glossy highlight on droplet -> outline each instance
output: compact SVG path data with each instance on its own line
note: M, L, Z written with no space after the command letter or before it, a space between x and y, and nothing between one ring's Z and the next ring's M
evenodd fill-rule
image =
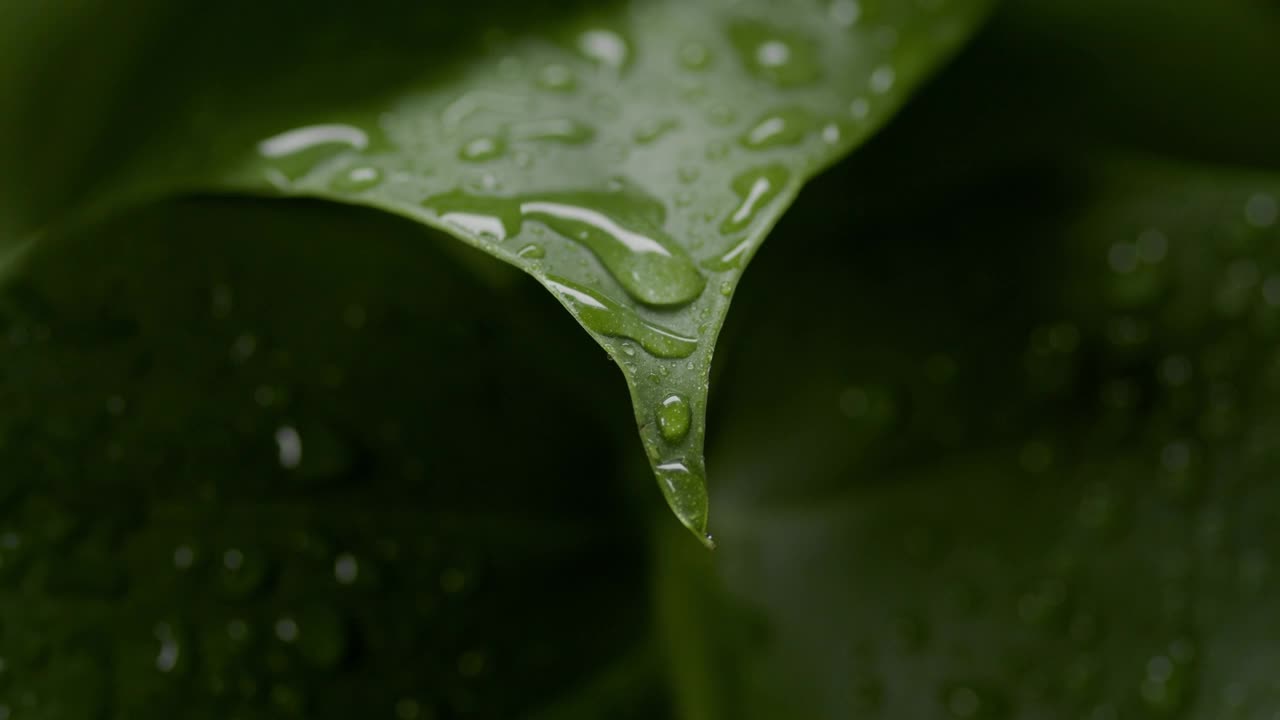
M643 320L633 311L608 297L559 277L547 276L546 281L547 287L562 298L573 310L575 314L586 327L603 335L634 340L651 355L662 358L683 358L692 354L697 347L696 340Z
M576 45L578 50L584 57L597 63L615 69L622 69L627 63L631 53L629 42L621 34L610 29L602 28L596 28L585 31L578 36Z
M670 443L676 443L684 439L690 429L691 421L691 413L689 404L681 395L673 394L663 399L656 411L656 418L660 433L665 440Z
M369 147L370 141L367 131L352 125L335 123L305 126L289 130L260 141L257 146L258 155L271 162L270 179L275 183L295 181L310 172L322 161L342 152L351 150L362 151Z
M751 169L738 175L732 180L731 187L740 200L737 206L722 223L720 229L723 234L729 235L744 231L753 224L763 211L782 191L790 180L790 172L782 165L772 164Z
M483 162L500 157L506 152L506 142L501 136L482 136L474 138L463 144L459 151L459 158L468 162Z
M750 149L761 150L776 147L790 146L800 143L816 125L816 118L804 107L789 107L769 113L760 118L740 139L741 144Z
M358 166L336 175L330 184L330 188L335 191L348 193L363 192L380 185L383 179L383 174L381 170L375 167L365 166Z
M656 306L668 306L688 303L700 295L706 281L683 250L664 232L665 210L658 201L623 183L618 190L552 193L511 197L476 195L460 191L432 197L422 204L440 215L442 220L473 234L481 234L501 240L516 234L525 222L535 221L590 250L624 289L637 301Z

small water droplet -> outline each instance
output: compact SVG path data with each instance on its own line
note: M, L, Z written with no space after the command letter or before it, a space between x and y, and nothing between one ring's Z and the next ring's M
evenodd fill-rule
M748 70L753 74L781 87L792 87L811 83L821 75L818 59L818 46L814 40L792 33L785 33L776 28L762 22L750 20L741 20L730 24L728 31L729 39Z
M505 153L506 143L503 138L496 136L482 136L470 140L463 145L459 152L459 158L468 162L483 162L500 157Z
M857 0L832 0L829 9L829 16L833 23L840 27L849 27L857 23L861 15L861 8Z
M884 94L888 92L893 88L896 78L896 72L892 67L885 65L876 68L872 73L869 80L869 86L872 91L877 94Z
M804 107L789 107L768 113L759 119L740 139L741 144L750 149L766 149L775 147L795 145L803 140L816 124L814 116Z
M301 461L302 455L302 441L296 429L291 426L282 426L275 432L275 439L278 450L278 459L281 466L287 469L295 469Z
M359 573L359 564L357 559L352 553L342 553L335 558L334 567L334 576L338 583L344 585L351 585L358 579Z
M160 646L155 659L155 668L164 673L170 673L177 667L181 656L181 646L171 625L163 622L155 625L154 632L156 639L160 641Z
M721 283L720 287L720 291L723 296L728 297L732 295L733 291L733 286L731 282L726 281Z
M537 79L538 86L547 90L559 92L572 92L576 87L576 78L570 68L562 64L554 63L543 67L539 73Z
M1280 208L1275 197L1264 193L1255 193L1248 198L1245 207L1245 217L1247 222L1254 227L1262 229L1268 228L1274 225L1280 217Z
M870 105L868 101L864 98L859 97L851 101L849 109L851 116L856 120L863 120L869 115Z
M633 134L633 139L640 144L648 144L653 142L679 127L679 121L673 117L649 119L637 127Z
M678 63L687 70L698 71L706 69L712 60L711 53L705 45L695 42L688 42L681 46L678 52Z
M690 429L691 419L691 411L688 403L681 395L672 394L663 399L656 412L658 426L661 434L667 442L676 443L684 439Z
M665 210L659 202L634 188L624 187L622 191L604 192L553 193L513 197L482 196L456 192L431 197L422 204L446 221L468 230L479 227L502 238L515 234L525 221L536 221L591 250L629 294L639 301L653 305L672 305L685 304L700 295L706 282L683 250L664 232Z
M630 54L630 48L628 43L622 35L610 29L596 28L584 32L578 37L577 46L580 53L586 58L613 69L621 69L628 61Z
M277 620L274 626L274 631L277 638L281 641L287 643L292 643L297 640L299 633L299 627L296 621L290 617L286 616Z
M188 545L180 545L173 551L173 563L175 568L179 570L186 570L191 568L195 559L195 551Z
M1168 245L1167 236L1157 229L1150 228L1139 234L1136 244L1136 253L1138 258L1148 264L1156 264L1163 261L1167 253Z
M649 353L657 357L668 358L688 357L697 348L697 341L643 320L632 311L611 299L563 279L549 276L547 280L548 287L566 301L575 311L578 318L590 329L603 335L634 340Z
M383 173L379 168L368 166L357 166L336 175L330 186L333 191L349 193L363 192L378 186L383 181Z
M783 166L775 164L751 169L735 177L731 183L731 187L740 200L739 204L722 223L720 229L722 234L730 235L747 230L757 219L761 213L785 188L790 178L790 172ZM728 262L734 259L727 256L722 261Z
M567 145L581 145L593 140L596 134L595 130L590 126L572 119L562 118L554 118L544 120L532 121L520 124L513 128L513 135L521 141L552 142Z
M519 250L518 255L523 258L533 260L542 259L545 255L545 251L540 245L534 244L527 244Z

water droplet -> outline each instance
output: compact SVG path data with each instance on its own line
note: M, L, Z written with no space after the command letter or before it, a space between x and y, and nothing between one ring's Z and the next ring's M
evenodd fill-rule
M633 134L633 139L640 144L650 144L664 135L678 128L679 124L678 120L673 117L650 119L636 128Z
M582 145L595 138L595 130L590 126L574 120L563 118L554 118L545 120L532 121L518 125L513 130L513 134L517 139L525 141L552 142L568 145Z
M732 295L733 291L733 287L732 282L726 281L721 283L720 288L720 292L722 296L728 297Z
M728 32L730 41L750 72L781 87L791 87L811 83L821 75L818 61L818 46L813 40L793 33L785 33L767 24L751 20L741 20L730 25Z
M1193 671L1196 655L1194 646L1188 640L1179 639L1172 642L1164 652L1152 656L1145 665L1145 675L1139 686L1140 696L1149 709L1164 714L1178 713L1185 707L1193 691Z
M757 121L740 139L741 144L750 149L765 149L775 147L794 145L802 141L815 125L815 119L809 111L801 107L791 107L767 114Z
M722 223L720 229L721 233L728 235L744 231L754 223L762 211L782 192L790 178L790 172L783 166L774 164L751 169L735 177L731 183L731 187L740 200L739 204ZM727 256L721 260L728 262L734 259Z
M683 397L673 394L663 399L656 413L658 426L661 434L667 442L676 443L682 440L688 433L691 422L691 411L688 403Z
M896 78L896 73L892 67L886 65L878 67L872 72L869 81L869 86L872 91L877 94L884 94L888 92L893 88Z
M161 643L155 659L156 669L164 673L170 673L177 667L181 654L181 646L170 623L158 623L154 629L154 635Z
M603 335L634 340L649 353L657 357L668 358L680 358L689 356L697 348L697 341L656 325L646 322L632 311L611 299L563 279L549 276L547 280L548 287L571 305L579 319L590 329Z
M547 90L559 92L570 92L576 88L576 78L570 68L562 64L554 63L542 68L537 77L538 86Z
M628 61L630 54L629 44L623 36L613 30L599 28L585 31L578 37L577 48L583 56L600 64L616 70L622 68Z
M338 192L353 193L366 191L379 185L383 179L383 174L381 170L375 167L367 166L358 166L336 175L331 184L331 189Z
M291 617L286 616L277 620L274 626L274 631L277 638L281 641L287 643L292 643L297 640L299 633L299 628L297 622Z
M1245 218L1250 225L1261 229L1270 227L1275 224L1280 214L1280 208L1275 197L1262 193L1255 193L1247 200L1245 208Z
M545 257L545 251L540 245L534 244L528 244L521 248L518 253L519 257L532 260L536 260Z
M709 548L714 546L711 537L706 531L708 499L704 474L698 466L690 463L683 459L672 459L656 465L655 470L661 490L678 519L688 528L705 541Z
M841 130L839 125L835 123L827 123L822 129L821 135L824 142L830 145L836 145L840 140L842 135Z
M478 227L501 238L515 234L525 221L536 221L589 249L632 297L650 305L678 305L691 301L702 292L706 282L686 254L664 231L665 210L659 202L633 188L625 187L621 191L605 192L552 193L514 197L481 196L455 192L429 198L423 204L449 222L469 231Z
M246 552L238 548L229 548L222 555L221 580L224 587L231 595L247 595L262 586L268 574L268 569L265 559L257 552Z
M468 162L483 162L500 157L505 153L506 143L503 138L496 136L481 136L473 139L465 143L459 151L459 158Z
M195 551L188 545L180 545L173 551L173 561L174 567L180 570L186 570L191 568L195 559Z
M356 581L359 575L359 566L357 558L350 553L342 553L335 558L334 567L334 576L338 583L344 585L351 585Z
M363 129L348 124L322 124L295 128L263 140L257 146L258 154L272 163L267 179L280 186L298 180L315 168L317 164L342 152L350 150L363 151L370 145L369 136Z
M301 461L302 455L302 442L297 430L291 426L282 426L275 432L275 439L278 450L278 459L281 466L287 469L295 469Z
M1156 264L1163 261L1167 253L1168 245L1167 237L1160 231L1156 229L1148 229L1139 234L1136 244L1136 253L1138 258L1147 264Z
M870 109L870 103L864 98L858 97L851 101L849 109L851 116L857 120L863 120L869 115Z
M713 125L722 127L730 125L737 119L737 113L730 105L718 102L713 104L708 108L707 115L708 121Z
M678 60L681 66L688 70L697 71L702 70L708 67L711 61L711 54L705 45L694 42L690 42L682 45L678 52Z
M840 27L849 27L855 24L861 16L861 8L859 4L856 0L832 0L829 9L829 17L834 24Z

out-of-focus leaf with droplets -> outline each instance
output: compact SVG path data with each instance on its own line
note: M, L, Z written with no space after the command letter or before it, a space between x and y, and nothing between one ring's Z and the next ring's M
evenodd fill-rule
M971 32L986 11L987 0L932 2L857 2L850 0L699 2L670 1L586 5L477 3L443 26L436 7L397 6L398 13L368 19L368 9L297 14L255 9L252 21L223 9L199 11L193 51L160 36L148 62L175 56L172 86L163 82L165 124L135 116L110 143L115 171L106 193L89 186L81 193L94 208L181 190L220 190L316 197L376 207L434 226L533 275L603 345L625 373L647 455L668 502L682 522L702 538L708 532L702 451L708 374L715 338L745 264L804 181L868 137ZM220 59L227 28L247 24L244 55L260 63L230 72L193 63L215 38Z
M1276 583L1280 400L1276 346L1280 330L1280 175L1090 149L1067 154L1031 129L955 122L933 95L851 160L814 184L776 231L807 244L769 246L726 331L708 457L720 470L712 490L723 548L709 559L668 541L658 577L661 610L683 713L690 718L952 717L957 718L1270 717L1280 710L1280 690L1272 673L1280 643ZM973 96L995 77L996 57L969 58L937 88L942 96ZM1033 98L1051 112L1059 101L1009 82L996 83L1013 107ZM1018 149L987 166L968 160L994 146L996 137ZM901 161L904 146L936 160L928 170Z
M51 720L267 717L422 719L523 716L582 703L612 717L662 718L665 691L650 639L644 549L652 493L611 481L633 430L593 397L613 377L586 336L532 283L494 289L475 283L420 227L365 210L316 203L206 200L166 204L36 246L21 275L0 289L0 717ZM523 354L516 349L535 340L554 344L557 352Z

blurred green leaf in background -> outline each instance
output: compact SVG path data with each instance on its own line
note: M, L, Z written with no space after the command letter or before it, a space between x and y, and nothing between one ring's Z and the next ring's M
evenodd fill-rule
M1280 134L1280 5L1264 0L1174 5L1146 0L637 0L603 3L191 3L10 1L0 11L0 463L0 720L114 718L730 718L1243 718L1280 718L1280 496L1273 480L1280 468Z

